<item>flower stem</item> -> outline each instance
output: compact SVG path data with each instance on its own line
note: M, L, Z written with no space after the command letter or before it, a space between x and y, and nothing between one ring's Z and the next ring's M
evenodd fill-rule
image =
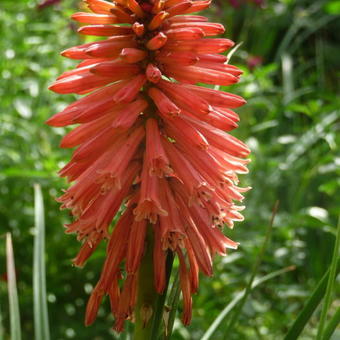
M152 228L149 225L146 238L145 252L139 270L139 277L137 303L135 310L135 323L134 340L155 340L159 337L159 332L162 319L164 305L167 292L167 288L171 272L173 260L173 256L171 252L168 253L166 266L167 266L166 278L167 282L166 287L163 294L158 294L155 289L154 282L153 257L153 251L154 237Z

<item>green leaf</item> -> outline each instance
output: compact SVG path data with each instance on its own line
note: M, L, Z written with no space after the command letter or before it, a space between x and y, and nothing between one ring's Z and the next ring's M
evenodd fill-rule
M298 338L307 323L312 315L319 304L324 294L326 287L327 280L329 275L329 269L327 271L319 282L317 286L310 297L307 301L302 311L301 311L286 335L284 340L293 340Z
M164 305L166 297L170 278L173 264L174 256L172 252L168 252L167 258L166 261L166 281L167 283L164 291L163 294L158 296L156 301L155 308L155 316L153 320L152 331L150 339L151 340L155 339L156 340L159 338L160 331L164 310Z
M337 230L337 234L334 248L333 253L332 261L330 266L330 270L325 297L321 314L320 321L318 329L317 338L319 340L323 339L323 334L327 316L328 311L331 304L334 289L334 285L337 272L337 262L339 257L340 243L340 215L339 218Z
M284 339L285 340L291 340L298 339L299 336L312 315L318 306L324 295L326 290L327 282L329 277L330 271L329 267L326 272L319 282L318 284L307 301L306 304L290 328ZM340 262L338 262L338 268Z
M180 292L180 288L179 271L177 271L169 296L168 301L168 307L169 309L165 326L165 329L164 340L170 340L171 338L172 333L175 319L179 302Z
M297 142L292 145L289 149L288 155L285 162L280 167L285 170L291 168L294 163L306 152L321 139L325 132L327 128L333 124L338 120L340 115L338 111L333 111L323 115L319 123L312 128L308 130L299 138Z
M3 320L1 309L1 303L0 305L0 340L4 340L4 335L3 322L2 324Z
M325 9L327 13L335 15L339 15L340 13L340 1L338 0L335 0L328 2L325 7Z
M15 264L13 248L11 233L6 233L6 247L7 269L8 290L9 298L10 324L11 340L21 340L21 330L20 317L18 295L17 290L16 279Z
M270 240L273 225L278 208L279 204L279 201L276 201L273 210L270 222L268 226L262 246L258 254L252 270L251 276L248 282L246 287L245 292L240 302L237 306L224 334L230 334L230 333L238 318L241 313L243 307L252 289L252 285L258 271L268 245Z
M33 270L33 281L34 303L34 314L35 336L35 340L49 340L50 338L46 290L46 282L45 259L45 228L44 209L43 198L40 185L35 183L34 187L35 207L35 228L34 247Z
M340 307L338 307L334 315L328 323L325 328L323 336L323 340L327 340L330 339L330 338L336 329L340 322Z
M242 299L245 295L246 289L237 294L233 299L222 311L210 326L201 339L201 340L205 340L212 339L212 336L224 319ZM295 270L295 266L290 266L273 272L253 281L251 288L253 290L260 285L265 282L285 273L290 271Z

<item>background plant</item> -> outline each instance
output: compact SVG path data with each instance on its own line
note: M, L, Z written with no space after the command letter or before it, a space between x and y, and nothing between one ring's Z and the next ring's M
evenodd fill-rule
M291 265L297 268L263 283L249 295L228 339L271 339L283 337L330 264L339 209L339 158L337 154L339 133L339 81L338 34L340 30L339 13L339 1L270 1L262 8L248 2L235 10L228 2L220 0L211 8L210 15L213 19L226 25L228 37L243 44L233 56L233 61L244 70L243 81L229 91L246 97L248 105L238 111L243 122L237 131L240 138L247 141L253 151L250 173L244 181L255 188L247 194L246 221L236 226L232 236L241 242L241 249L215 262L215 276L211 279L202 278L200 292L196 297L193 321L190 327L186 328L176 321L172 339L200 339L219 314L248 283L252 267L259 252L275 201L280 199L280 206L273 227L271 240L266 249L256 277L261 277ZM67 19L78 5L78 1L64 0L57 5L38 11L36 0L18 1L2 0L0 6L0 75L0 108L0 234L11 231L14 244L22 329L24 339L34 339L32 271L34 222L33 183L38 182L43 188L46 214L47 282L47 295L52 339L105 339L111 333L109 311L102 308L96 326L85 329L82 321L86 301L99 270L104 248L88 263L86 272L71 268L70 261L77 249L77 240L64 236L62 224L67 220L66 212L60 212L54 199L65 185L54 173L69 157L69 151L55 148L64 132L60 129L52 130L43 124L47 118L73 100L72 96L57 98L46 90L48 84L62 71L72 64L55 53L83 40L73 33L73 24ZM5 242L1 237L0 254L0 301L5 337L9 334L9 311L7 305ZM319 312L312 315L300 338L313 340L317 333ZM225 327L225 323L214 332L214 339L224 339ZM333 295L329 315L333 316L340 304Z

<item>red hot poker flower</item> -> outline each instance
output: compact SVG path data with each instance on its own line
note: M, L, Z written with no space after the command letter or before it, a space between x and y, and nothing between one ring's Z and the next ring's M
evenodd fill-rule
M202 0L121 0L114 2L99 0L85 0L92 13L77 13L72 16L75 21L90 24L80 28L79 33L108 38L67 49L61 55L81 61L76 68L61 75L50 89L58 93L87 94L47 121L52 126L79 125L62 139L61 147L77 147L70 161L59 173L74 184L58 199L64 208L70 209L75 219L65 230L70 233L76 233L83 244L73 263L82 267L103 239L108 239L107 255L99 281L90 298L86 314L86 324L93 323L104 294L110 297L112 312L116 320L115 329L121 332L125 320L131 318L136 301L136 292L139 280L138 271L144 251L147 229L151 228L154 233L154 286L159 293L163 292L166 284L165 264L167 252L173 252L179 257L181 286L184 304L183 323L188 324L191 318L191 295L198 289L198 275L200 271L207 275L212 275L212 257L217 253L225 256L227 248L235 249L238 245L220 232L225 224L232 229L234 221L242 221L241 208L233 202L243 200L242 193L248 189L238 187L237 174L247 173L245 157L250 153L246 145L226 132L236 128L240 118L233 110L246 102L239 96L195 85L199 83L229 85L238 82L241 70L227 63L227 58L220 54L235 44L227 39L210 37L225 32L222 25L208 22L205 17L190 14L209 7L210 1ZM109 227L113 219L120 212L121 216L110 234ZM124 265L127 276L123 276Z

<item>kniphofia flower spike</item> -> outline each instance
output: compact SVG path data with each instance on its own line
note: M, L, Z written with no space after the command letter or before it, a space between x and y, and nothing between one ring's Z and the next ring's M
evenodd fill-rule
M225 255L228 248L235 249L239 245L222 234L225 225L232 229L234 222L244 219L240 213L243 207L235 205L234 201L242 201L245 188L238 187L237 175L247 173L245 157L250 153L248 147L227 132L236 129L239 117L233 110L246 102L236 95L197 85L201 83L227 86L238 82L241 71L228 63L227 57L220 55L235 44L228 39L211 37L225 32L221 24L208 22L205 17L191 14L209 6L210 0L117 0L113 2L101 0L85 0L90 12L74 13L72 19L90 25L80 27L79 33L106 38L67 49L62 52L62 56L80 61L76 68L61 75L49 89L62 94L74 93L84 96L48 120L49 125L59 127L76 124L76 128L63 138L61 146L65 148L77 147L70 161L59 173L74 184L58 199L63 208L70 209L75 220L66 226L67 233L76 233L83 246L73 262L82 267L102 240L108 239L107 253L100 278L89 299L86 315L86 325L94 321L103 296L109 295L116 331L122 331L125 320L132 318L139 279L138 271L144 251L147 230L151 228L154 234L154 287L161 294L166 287L165 266L167 251L178 255L180 266L180 276L184 307L183 322L189 324L191 317L191 295L197 291L199 271L212 276L212 257L216 254ZM111 232L109 227L115 215L120 217Z

